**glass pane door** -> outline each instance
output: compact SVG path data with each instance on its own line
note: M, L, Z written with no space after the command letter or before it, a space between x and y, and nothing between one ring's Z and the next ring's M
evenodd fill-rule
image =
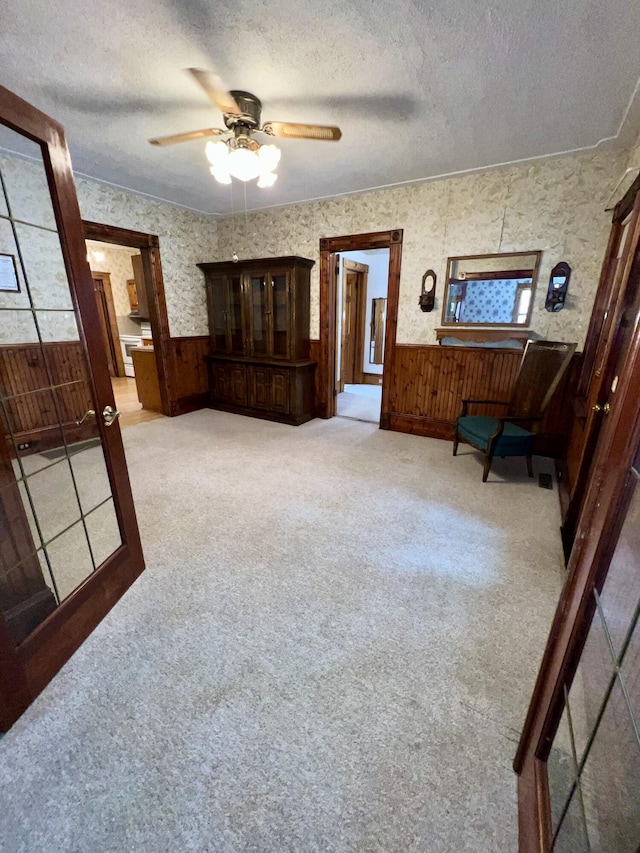
M253 355L268 355L268 295L265 275L249 277L251 315L250 319L251 329L251 351Z
M245 346L244 341L244 328L242 306L242 280L241 276L233 276L229 281L229 312L228 323L230 338L230 351L235 354L243 354Z
M28 155L29 161L0 153L0 402L1 440L0 511L3 521L0 537L0 609L15 644L21 644L35 628L78 588L122 543L107 466L95 416L85 413L99 410L92 393L91 375L79 330L39 145L0 125L0 147Z
M289 322L289 304L286 274L275 274L271 276L272 288L273 345L273 357L289 358L289 348L290 335Z
M227 297L228 283L226 278L214 278L209 285L209 300L211 339L212 349L217 352L226 352L228 347L227 336L227 314L228 310L227 301Z
M557 733L551 755L564 754L565 773L560 774L553 769L557 762L549 761L549 784L555 836L555 850L636 852L640 841L640 811L638 804L640 781L640 495L638 466L634 465L627 476L631 499L605 582L600 592L593 590L593 617L579 665L571 685L565 685L565 718L568 722L564 746L560 746L561 735Z

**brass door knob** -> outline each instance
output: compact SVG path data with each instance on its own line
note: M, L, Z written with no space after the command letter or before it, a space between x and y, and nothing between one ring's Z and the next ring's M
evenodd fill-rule
M81 419L76 421L77 426L78 425L82 425L89 417L95 416L95 411L92 409L88 409L82 417Z
M604 404L595 404L592 408L592 412L602 412L606 415L610 414L609 413L611 408L608 402Z
M107 427L113 424L116 419L121 415L120 411L113 409L110 405L106 405L102 412L105 423Z

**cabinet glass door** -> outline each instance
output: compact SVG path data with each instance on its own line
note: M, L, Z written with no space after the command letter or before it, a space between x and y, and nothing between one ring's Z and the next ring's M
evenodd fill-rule
M227 278L214 278L209 285L209 297L211 340L213 351L224 352L227 350Z
M241 276L233 276L229 281L229 302L228 325L230 340L230 352L234 354L244 354L244 329L242 311L242 280Z
M273 357L289 358L289 320L287 275L283 273L271 275L272 291L273 344Z
M251 277L249 283L250 288L251 324L251 349L253 355L269 355L268 338L268 293L265 275Z

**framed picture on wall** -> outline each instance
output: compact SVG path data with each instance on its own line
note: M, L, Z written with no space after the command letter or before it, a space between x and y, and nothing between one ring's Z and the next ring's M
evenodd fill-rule
M20 292L15 256L10 254L0 253L0 291L15 292Z

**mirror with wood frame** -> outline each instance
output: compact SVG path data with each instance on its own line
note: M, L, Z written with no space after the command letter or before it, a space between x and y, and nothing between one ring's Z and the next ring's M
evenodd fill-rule
M541 255L540 250L526 253L507 253L471 256L448 257L448 261L442 320L444 326L529 326Z

